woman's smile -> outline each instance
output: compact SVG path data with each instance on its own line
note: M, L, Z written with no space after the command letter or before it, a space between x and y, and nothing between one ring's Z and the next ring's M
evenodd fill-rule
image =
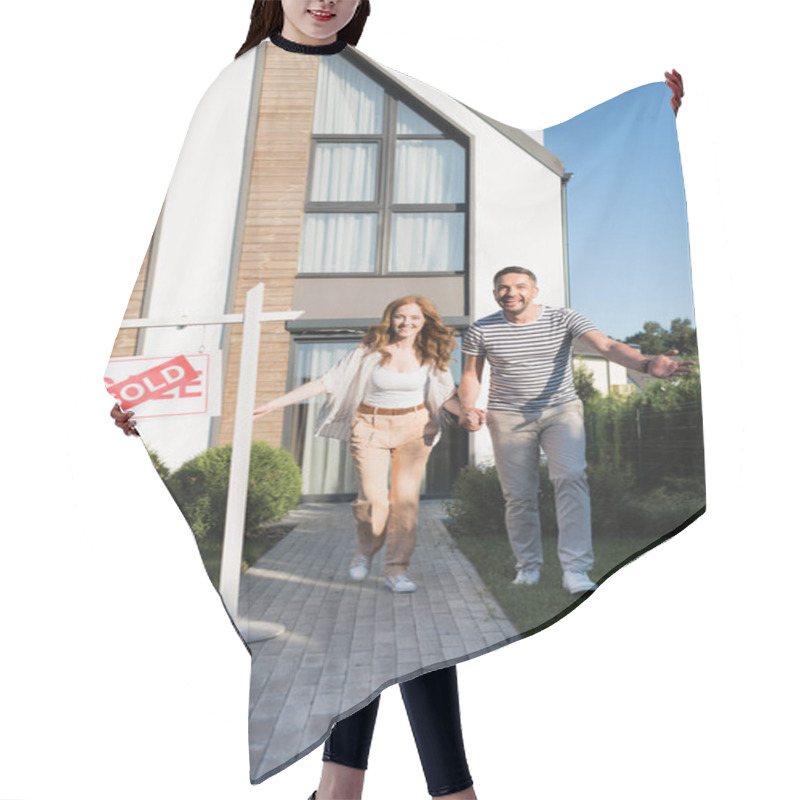
M334 13L322 10L316 9L310 9L307 13L317 20L321 21L326 22L330 20L336 16Z
M300 0L281 0L283 15L283 28L281 32L284 37L299 44L314 45L330 44L336 41L337 35L353 19L359 4L359 0Z
M424 324L424 316L419 306L415 302L398 307L392 315L391 322L391 327L395 336L406 339L416 335Z

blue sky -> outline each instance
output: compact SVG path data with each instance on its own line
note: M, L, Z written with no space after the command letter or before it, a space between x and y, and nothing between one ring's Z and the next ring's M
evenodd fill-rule
M566 170L574 174L567 188L571 306L593 320L604 332L619 339L639 331L646 320L656 320L667 328L674 317L694 319L685 199L674 116L669 103L670 91L662 82L636 88L545 131L545 146L563 160Z

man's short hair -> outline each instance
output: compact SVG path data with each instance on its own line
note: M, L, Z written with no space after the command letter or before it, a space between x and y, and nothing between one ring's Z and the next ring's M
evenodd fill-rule
M493 286L496 286L499 279L504 275L514 273L526 275L528 277L533 281L534 285L537 285L537 278L533 272L525 268L517 266L510 266L500 270L494 275L493 282Z

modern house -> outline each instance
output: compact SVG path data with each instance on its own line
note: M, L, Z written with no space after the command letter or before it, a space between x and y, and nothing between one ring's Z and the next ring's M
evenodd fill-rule
M564 165L529 133L496 122L423 83L385 68L351 47L336 56L299 56L265 42L223 70L198 107L125 317L130 318L192 318L242 310L245 293L260 281L266 285L266 310L304 312L298 320L262 324L258 387L259 402L318 376L355 344L392 298L419 294L433 300L447 323L462 332L471 320L496 310L490 289L493 273L515 263L533 269L539 278L542 303L568 305ZM113 356L172 355L222 349L222 416L144 420L146 439L173 469L207 447L231 441L241 342L240 325L121 330ZM254 437L291 449L303 468L306 497L337 497L356 488L346 444L312 436L317 403L313 402L256 421ZM455 427L447 429L430 462L426 492L445 494L457 470L471 460L481 462L492 455L488 438L467 436Z

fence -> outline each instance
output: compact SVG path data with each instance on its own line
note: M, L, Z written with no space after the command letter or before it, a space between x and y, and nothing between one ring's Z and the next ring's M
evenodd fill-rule
M587 458L590 465L604 465L627 471L634 475L638 487L644 490L656 487L666 478L678 478L704 480L704 454L702 417L698 383L696 387L696 398L693 385L680 396L668 398L657 405L654 401L660 399L647 394L625 399L590 401L586 406Z

